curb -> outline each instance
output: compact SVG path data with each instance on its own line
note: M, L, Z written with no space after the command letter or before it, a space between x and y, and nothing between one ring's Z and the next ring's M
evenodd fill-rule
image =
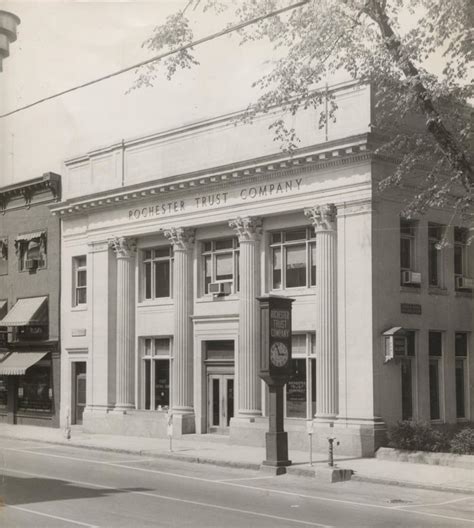
M446 486L433 485L418 483L407 481L393 480L354 474L352 476L352 481L364 482L369 483L379 484L402 487L417 489L422 489L432 491L446 492L457 493L467 495L474 494L474 491L470 489L461 488Z

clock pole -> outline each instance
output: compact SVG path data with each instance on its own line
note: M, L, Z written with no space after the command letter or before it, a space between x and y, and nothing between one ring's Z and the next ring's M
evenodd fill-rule
M269 390L269 430L266 434L266 459L262 464L262 468L268 469L277 474L285 473L287 466L291 465L288 455L288 437L284 429L284 407L283 390L291 374L291 304L293 300L286 297L270 296L258 299L260 303L261 329L260 369L259 376L267 383Z

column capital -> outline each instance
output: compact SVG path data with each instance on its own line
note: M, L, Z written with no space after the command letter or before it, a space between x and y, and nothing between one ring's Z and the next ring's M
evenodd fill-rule
M336 231L336 220L337 210L335 205L331 203L331 204L318 205L310 208L305 208L304 212L305 216L310 219L314 227L316 232L331 231Z
M163 229L163 234L170 242L173 246L174 251L185 251L191 249L194 243L195 237L195 229L191 228L175 227L171 227L169 228Z
M118 237L116 236L108 240L109 247L112 248L115 253L117 258L131 258L135 256L136 252L136 239L132 238L124 237Z
M260 239L262 232L262 219L259 217L238 217L229 221L229 225L237 234L240 242L247 241L256 241Z

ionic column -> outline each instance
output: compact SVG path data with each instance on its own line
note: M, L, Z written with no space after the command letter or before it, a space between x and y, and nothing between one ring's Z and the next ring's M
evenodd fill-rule
M305 215L310 218L314 226L316 234L316 283L317 289L316 312L316 351L317 357L316 380L316 418L322 421L334 421L338 412L338 378L337 315L337 249L336 208L333 203L305 209Z
M240 244L240 309L238 373L238 416L243 417L251 417L261 415L261 382L258 374L260 339L259 326L259 310L257 298L260 294L260 260L259 249L262 230L262 223L260 218L247 217L231 220L228 225L237 232Z
M174 253L173 276L174 316L173 361L172 372L173 376L172 391L172 407L174 413L183 414L193 413L193 337L191 316L193 308L193 273L192 250L194 242L194 229L184 228L171 228L163 230L163 233L173 246Z
M116 339L116 399L114 411L124 412L135 407L134 402L134 325L135 303L134 287L135 281L134 275L136 248L136 243L134 239L122 237L115 237L108 242L114 251L117 259L117 310Z

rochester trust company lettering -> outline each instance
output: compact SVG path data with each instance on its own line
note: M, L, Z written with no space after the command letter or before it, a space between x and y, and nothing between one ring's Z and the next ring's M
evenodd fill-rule
M148 217L156 217L167 216L179 213L193 209L202 209L219 207L240 201L250 201L267 197L276 196L300 190L302 178L298 179L252 186L243 188L235 191L221 192L197 196L189 199L161 202L129 210L128 215L128 220L135 220L144 219Z

